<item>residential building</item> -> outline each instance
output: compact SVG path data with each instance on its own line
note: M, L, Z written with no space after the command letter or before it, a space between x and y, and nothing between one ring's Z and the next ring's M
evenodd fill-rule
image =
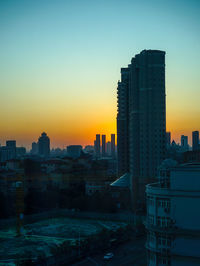
M6 146L1 146L0 149L0 162L4 162L8 160L15 159L17 157L16 150L16 141L14 140L9 140L7 141L6 142Z
M100 134L96 134L96 139L94 143L95 143L95 155L98 159L100 156Z
M109 156L111 156L111 143L109 140L106 144L106 149L108 157Z
M35 155L38 154L38 143L34 142L32 144L31 154Z
M182 151L187 151L189 149L188 140L188 136L181 135L181 145Z
M118 176L121 176L126 173L129 172L129 88L130 72L130 68L121 68L121 81L118 82L117 95L118 93L117 100L118 109L117 112L117 150L118 158L117 156L118 168Z
M39 155L43 157L48 157L50 153L50 140L46 133L44 131L39 138L38 141L38 147Z
M122 68L121 75L122 73L121 83L118 83L118 117L117 115L118 123L117 133L119 137L118 144L118 164L119 170L123 163L122 161L123 157L120 153L120 150L124 152L121 148L121 142L123 138L121 136L122 129L121 114L126 115L126 122L128 126L127 132L125 138L128 138L128 148L126 152L127 162L127 169L129 169L131 182L131 186L133 209L136 210L144 208L145 204L145 185L154 180L157 174L157 169L165 157L166 153L166 114L165 91L165 52L157 50L144 50L139 54L138 54L132 59L131 63L126 70ZM123 102L128 105L128 110L127 114L121 110L123 109ZM124 86L129 89L126 97L125 98L122 87Z
M106 135L102 135L102 157L105 157L106 155Z
M199 140L199 131L193 131L192 134L192 149L193 151L198 150L200 149Z
M146 220L147 238L146 246L148 253L148 261L147 265L151 266L164 265L176 265L187 266L200 265L200 254L199 250L200 244L200 214L199 210L200 202L200 163L193 163L176 166L172 160L170 167L169 160L166 160L162 165L160 169L159 182L150 184L146 186L147 206L147 222Z

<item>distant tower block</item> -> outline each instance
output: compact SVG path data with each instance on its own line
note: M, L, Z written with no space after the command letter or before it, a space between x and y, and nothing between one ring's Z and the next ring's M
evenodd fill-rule
M106 135L102 135L102 157L105 157L106 155Z
M39 156L40 154L43 157L48 157L50 153L50 140L46 133L44 131L39 138L38 141Z
M199 150L199 131L193 131L192 134L192 149L193 151L198 150Z
M96 134L95 147L95 154L98 159L100 156L100 134Z

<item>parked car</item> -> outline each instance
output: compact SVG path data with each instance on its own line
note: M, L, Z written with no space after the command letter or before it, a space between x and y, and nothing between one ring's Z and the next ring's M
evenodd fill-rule
M114 254L112 253L107 253L104 257L105 260L109 260L113 258Z

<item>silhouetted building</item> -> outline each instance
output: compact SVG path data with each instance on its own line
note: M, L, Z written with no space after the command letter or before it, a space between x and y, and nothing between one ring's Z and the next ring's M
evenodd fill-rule
M200 255L199 251L200 243L200 214L199 210L200 202L200 164L188 164L163 168L160 169L159 182L147 185L146 187L147 201L147 218L146 222L147 236L146 249L147 247L147 265L176 265L187 266L200 265Z
M106 135L102 135L102 157L105 157L106 155Z
M99 158L100 156L100 135L98 134L96 134L95 147L95 156Z
M6 147L9 147L16 148L16 140L7 140L6 143Z
M76 158L80 157L82 150L82 146L80 145L69 145L71 146L67 146L67 154L69 157Z
M128 172L129 172L129 88L130 72L130 68L121 68L121 81L118 82L117 95L117 103L118 107L117 114L117 152L118 158L117 156L118 168L118 176L120 176Z
M4 162L11 159L15 159L17 155L16 152L16 141L14 140L10 140L6 141L6 146L1 146L0 149L0 161L3 162Z
M193 151L198 150L200 149L199 144L199 131L193 131L192 134L192 149Z
M170 147L171 143L171 132L166 132L166 143L167 147Z
M43 157L48 157L50 153L50 140L46 133L44 131L39 138L38 141L38 147L39 155Z
M38 143L34 142L32 144L31 154L35 155L38 154Z
M128 103L129 109L127 117L128 125L128 144L127 157L129 157L129 164L131 183L132 200L134 210L145 206L145 185L154 180L157 174L157 168L165 157L166 151L166 115L165 92L165 52L157 50L143 50L141 53L136 55L132 60L126 71L122 70L122 73L124 73L130 77L126 77L126 85L128 82ZM120 92L121 84L118 84ZM123 157L119 154L118 154L119 158ZM121 130L119 126L117 130Z
M108 157L109 156L111 156L111 143L109 140L106 144L106 149Z
M117 157L115 155L115 134L111 134L111 154L112 158L113 158Z
M188 136L186 136L182 135L181 138L181 146L183 151L187 151L189 149L188 140Z

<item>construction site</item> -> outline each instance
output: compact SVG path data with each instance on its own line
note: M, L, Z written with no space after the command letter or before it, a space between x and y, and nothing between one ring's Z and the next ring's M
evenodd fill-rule
M99 233L104 229L115 231L116 230L127 225L128 224L124 222L87 219L74 218L70 217L59 217L55 218L51 218L23 225L20 229L20 235L18 235L19 231L15 226L8 225L6 229L0 230L0 265L17 265L17 262L22 261L26 261L30 259L36 260L40 257L46 258L53 255L51 251L59 247L62 243L67 242L72 246L74 246L82 240L92 235L95 235Z

